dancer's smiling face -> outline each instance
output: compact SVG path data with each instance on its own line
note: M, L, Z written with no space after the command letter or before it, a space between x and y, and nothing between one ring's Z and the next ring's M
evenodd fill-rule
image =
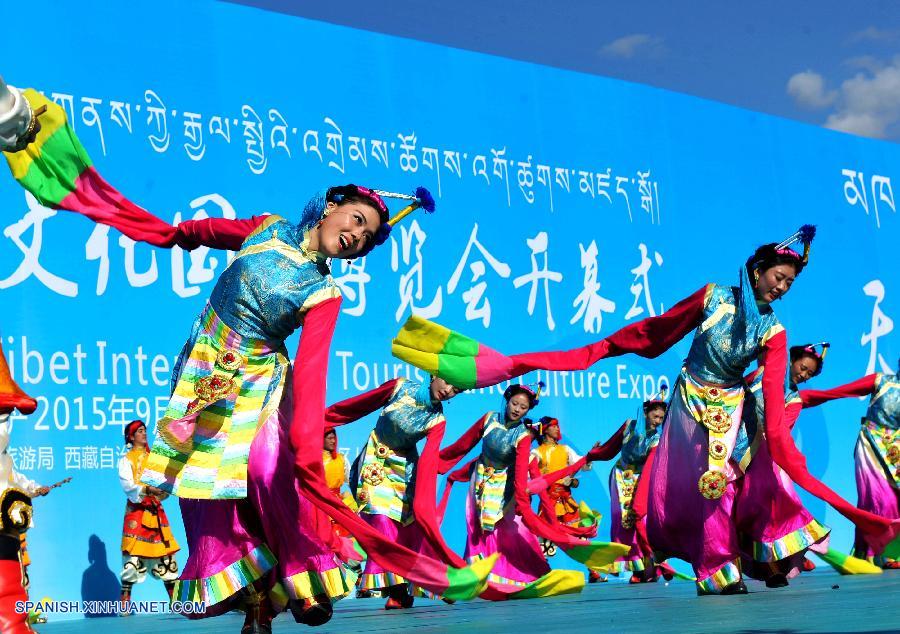
M758 301L768 304L784 296L790 289L797 275L797 267L789 262L772 266L764 270L757 269L759 274L754 287L755 295Z
M531 408L531 400L524 394L520 392L511 397L507 402L506 413L507 419L513 422L519 421Z
M798 385L806 381L815 376L819 369L819 359L810 354L803 354L791 363L790 369L791 379L794 384Z
M381 223L379 213L372 205L356 200L350 200L339 204L331 202L326 204L325 212L321 221L310 233L310 248L329 258L349 259L357 256L372 243Z

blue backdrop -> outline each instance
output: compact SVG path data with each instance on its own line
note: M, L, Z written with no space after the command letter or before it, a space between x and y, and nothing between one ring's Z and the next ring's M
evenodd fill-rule
M42 38L0 42L1 73L13 85L39 88L68 109L77 132L103 174L126 194L166 220L275 213L294 218L315 190L348 182L403 192L425 185L438 199L438 212L403 224L388 243L363 261L334 264L346 298L329 365L329 400L339 400L410 370L390 358L390 339L412 309L507 352L574 347L599 338L630 322L660 312L708 282L736 283L738 267L759 243L780 240L805 222L819 224L811 265L776 309L794 343L828 340L834 343L824 373L809 385L825 387L895 367L900 343L890 318L900 315L900 280L895 257L899 229L891 178L900 175L900 150L896 145L858 138L651 88L211 2L120 3L113 12L98 2L43 2ZM171 364L229 255L221 252L158 251L73 215L41 209L7 177L0 180L0 276L2 341L17 381L41 403L36 414L17 421L12 438L18 468L45 485L71 475L72 483L36 501L35 527L30 533L32 596L74 601L115 586L124 502L114 468L122 449L122 423L138 416L154 422L165 406ZM674 378L687 348L684 342L654 362L631 357L600 363L588 372L552 374L546 397L534 414L559 416L566 440L582 451L609 434L656 388L661 377ZM851 451L865 403L853 400L804 413L795 432L814 473L855 501ZM462 394L447 407L450 439L501 402L498 390ZM598 464L576 492L605 514L600 535L608 535L608 464ZM833 545L848 550L853 538L849 522L816 500L807 500L818 518L833 527ZM463 548L462 494L457 492L444 527L452 545ZM371 418L341 431L340 444L353 458L371 427ZM151 581L135 589L135 599L164 597L162 585ZM177 537L186 545L175 500L166 503Z

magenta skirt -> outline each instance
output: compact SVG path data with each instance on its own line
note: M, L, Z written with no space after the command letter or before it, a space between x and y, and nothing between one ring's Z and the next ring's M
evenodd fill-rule
M349 592L343 573L332 551L316 535L311 519L317 511L299 492L294 471L294 457L289 444L290 398L283 399L277 414L270 417L257 432L251 445L248 466L248 498L235 500L201 500L180 498L180 503L190 555L175 589L174 599L182 601L205 601L207 611L193 618L214 616L234 608L236 596L241 589L252 585L261 590L267 590L276 610L283 610L289 600L315 599L337 601Z
M639 542L634 524L630 522L628 527L623 526L622 519L625 513L622 503L616 476L620 470L619 466L614 466L609 479L609 487L611 502L611 541L629 546L631 550L624 556L617 559L614 565L615 573L626 572L640 573L653 568L652 553L644 551ZM634 491L636 493L640 475L636 470L633 481Z
M789 477L772 459L763 438L744 475L735 505L735 516L740 538L743 572L753 578L764 580L775 574L793 577L802 570L802 562L808 548L821 553L827 552L830 529L819 523L804 507Z
M406 525L384 515L363 513L361 517L390 540L430 558L440 559L440 557L427 541L419 525L414 521ZM385 569L369 558L358 582L358 588L365 590L379 590L407 583L406 578Z
M898 491L893 485L893 477L886 470L882 463L881 457L868 438L865 426L860 432L855 449L855 467L858 497L858 507L886 518L895 519L900 518L900 511L898 511ZM870 558L881 555L867 543L861 532L857 529L853 555L860 558Z
M737 487L736 480L740 475L730 460L726 464L727 486L719 499L707 499L698 490L698 481L709 467L709 436L706 428L695 420L681 393L682 377L676 384L651 473L647 521L648 538L654 549L662 554L663 558L676 557L692 564L700 589L709 592L720 592L724 587L740 580L740 551L737 531L733 518ZM738 399L736 408L730 415L733 424L723 439L731 455L741 419L742 402L735 392L743 387L722 388Z
M474 477L470 483L466 506L467 534L465 558L470 562L498 553L499 557L488 577L493 586L502 591L515 592L550 572L550 567L544 558L538 538L526 528L519 517L515 515L513 503L507 504L502 517L491 531L482 530L476 505L473 487Z

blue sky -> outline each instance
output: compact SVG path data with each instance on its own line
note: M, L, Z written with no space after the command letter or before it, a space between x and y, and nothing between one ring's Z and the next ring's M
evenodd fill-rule
M451 1L419 0L308 2L293 0L233 0L240 4L252 5L319 20L647 84L789 118L877 138L900 141L900 2L888 0L850 2L831 0L788 0L663 2L658 0L624 3L583 0L455 0Z

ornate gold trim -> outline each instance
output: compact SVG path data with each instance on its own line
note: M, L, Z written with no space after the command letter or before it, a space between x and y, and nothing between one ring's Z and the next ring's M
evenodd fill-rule
M230 349L223 349L218 352L215 363L219 367L228 372L234 372L241 368L246 362L245 357L237 351Z
M714 433L723 434L727 432L731 429L733 422L731 418L723 408L718 406L711 406L707 408L702 417L701 423L709 430Z
M723 460L727 457L728 451L727 445L723 442L717 439L710 440L708 450L710 457L716 460Z
M698 487L701 494L707 499L712 500L716 500L720 498L724 495L727 485L727 479L724 473L720 471L707 470L701 477L698 482Z
M383 466L377 463L373 463L364 466L361 472L361 477L365 483L371 486L377 486L381 484L385 477L385 472Z

